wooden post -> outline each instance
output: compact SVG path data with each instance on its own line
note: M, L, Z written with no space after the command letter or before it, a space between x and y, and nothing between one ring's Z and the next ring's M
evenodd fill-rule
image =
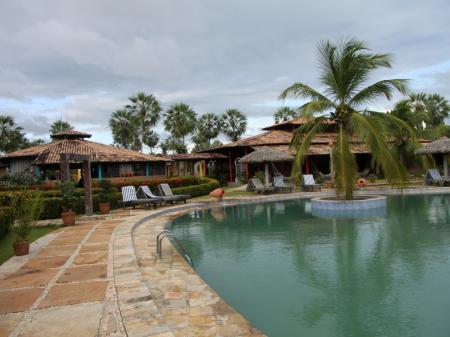
M70 169L69 158L68 154L61 154L60 157L60 174L61 180L62 182L66 182L70 181Z
M309 160L310 159L306 158L306 174L309 174L310 171Z
M232 166L231 151L230 149L229 152L229 182L232 182L233 181Z
M247 159L245 163L246 173L246 181L248 181L249 177L249 167ZM247 155L247 148L245 148L244 151L245 155Z
M85 214L89 216L93 214L92 192L91 185L91 165L90 160L84 160L83 163L83 182L84 192L85 210Z
M266 161L265 166L265 186L269 186L270 185L269 180L270 180L269 175L269 165Z
M448 178L448 154L444 154L443 157L443 161L444 177L447 178Z
M146 162L146 176L150 176L150 166L149 162Z

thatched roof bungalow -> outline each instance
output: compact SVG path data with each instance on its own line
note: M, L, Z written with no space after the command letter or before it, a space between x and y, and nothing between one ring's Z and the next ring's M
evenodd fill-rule
M50 143L39 145L10 153L0 157L0 162L8 166L8 173L12 174L30 169L34 171L38 178L45 179L59 179L60 158L62 154L71 154L87 156L91 162L91 177L100 179L107 178L134 176L166 176L166 163L172 161L167 158L145 154L135 151L94 142L87 140L92 135L85 133L71 130L51 135L52 139ZM72 171L78 171L78 178L80 178L80 163L70 163Z
M165 157L173 161L167 164L167 173L168 177L185 176L191 175L196 177L211 176L215 176L217 171L221 171L226 170L227 156L219 153L195 153L191 154L176 154L166 155Z

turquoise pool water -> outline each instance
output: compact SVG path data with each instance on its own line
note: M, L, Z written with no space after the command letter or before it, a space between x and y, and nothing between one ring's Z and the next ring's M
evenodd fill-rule
M271 337L361 337L368 336L450 337L450 196L444 195L427 196L389 196L387 212L377 216L355 219L334 219L314 217L310 212L309 201L304 200L245 205L192 212L175 220L171 229L181 240L194 259L197 272L230 304L239 311L258 328Z

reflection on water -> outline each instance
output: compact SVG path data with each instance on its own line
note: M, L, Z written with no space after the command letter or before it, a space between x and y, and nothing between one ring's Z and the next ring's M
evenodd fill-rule
M378 207L376 208L372 208L366 209L362 208L358 208L346 210L322 209L323 208L312 208L311 212L315 217L329 218L333 219L334 218L348 219L353 218L361 218L376 217L385 216L387 213L387 207Z
M355 336L449 336L450 286L450 200L447 195L429 196L404 196L388 197L387 213L364 218L347 219L315 217L309 213L304 201L279 202L257 205L247 205L195 212L174 221L173 232L180 237L195 261L197 270L227 301L267 334L275 337L304 336Z

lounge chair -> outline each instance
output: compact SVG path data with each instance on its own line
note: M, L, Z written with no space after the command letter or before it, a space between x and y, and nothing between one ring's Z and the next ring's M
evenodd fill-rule
M247 187L248 192L249 191L260 193L268 193L273 192L275 191L275 187L271 186L264 186L260 180L259 178L250 178Z
M309 174L304 174L303 177L302 191L306 191L311 192L320 191L321 189L321 185L316 183L314 179L313 175Z
M159 184L158 187L159 191L162 196L171 197L175 198L174 199L174 201L184 201L185 204L188 201L186 200L192 197L189 195L174 195L170 187L167 183L161 183L163 184Z
M177 196L157 196L152 193L151 189L147 186L141 186L138 188L138 192L140 190L144 194L146 198L155 199L159 199L164 202L166 203L170 203L172 204L179 199Z
M133 208L137 205L153 205L156 209L157 203L161 203L161 199L146 198L142 199L138 199L136 191L134 186L123 186L121 189L122 197L122 201L124 206L133 206Z
M438 185L443 186L447 184L450 184L450 178L446 178L442 177L437 169L428 169L426 174L424 180L425 185Z
M294 186L294 185L293 181L288 179L281 175L277 175L279 176L274 176L273 180L273 184L275 188L275 191L280 192L289 192L289 193L293 192Z

